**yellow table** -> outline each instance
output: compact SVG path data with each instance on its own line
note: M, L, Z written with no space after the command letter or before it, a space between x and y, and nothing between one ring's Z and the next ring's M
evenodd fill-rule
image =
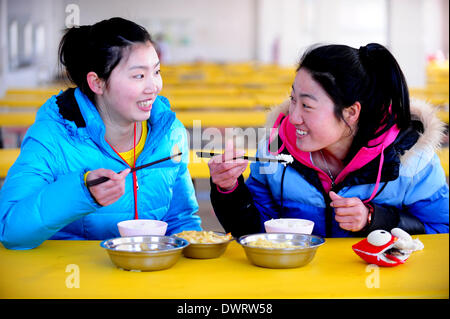
M366 264L352 251L351 246L359 240L354 238L340 239L326 239L326 243L319 248L313 261L304 267L292 269L267 269L258 267L249 263L242 248L236 242L232 242L223 256L216 259L201 260L182 257L173 267L165 270L152 272L131 272L118 269L111 262L106 252L99 245L99 241L46 241L36 249L24 251L7 250L0 245L0 298L103 298L206 299L214 298L225 299L243 298L258 299L343 298L449 298L449 234L412 236L419 238L425 245L424 250L413 253L404 265L390 268L379 268Z

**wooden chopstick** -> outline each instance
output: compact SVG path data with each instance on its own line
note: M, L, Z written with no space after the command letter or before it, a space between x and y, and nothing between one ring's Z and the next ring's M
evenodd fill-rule
M181 156L182 152L178 153L155 161L140 166L134 167L130 170L130 173L134 172L141 169L151 166L176 157ZM109 178L107 177L103 176L96 179L89 181L85 182L88 187L94 186L100 184L109 180Z
M286 162L286 161L282 159L268 158L257 157L247 156L241 156L239 157L234 157L229 160L241 159L250 160L248 161L267 162L273 162L282 163ZM200 152L196 152L197 156L205 158L209 158L218 155L224 155L220 153L208 152L198 151Z

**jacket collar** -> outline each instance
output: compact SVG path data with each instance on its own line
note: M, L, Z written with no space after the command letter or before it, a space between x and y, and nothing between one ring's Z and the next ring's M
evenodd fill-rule
M371 199L377 194L379 183L397 179L399 172L400 161L406 160L412 151L426 147L424 140L433 145L442 133L442 126L437 124L435 117L426 115L430 113L430 109L426 110L426 105L418 108L416 101L411 108L413 116L411 127L400 132L395 126L376 139L370 142L368 146L361 149L344 169L336 178L337 190L347 185L366 184L376 183ZM272 129L279 128L278 139L281 146L278 152L290 154L295 158L293 167L317 187L328 192L331 188L331 180L327 174L316 167L311 162L309 153L300 151L295 147L295 137L289 135L289 118L283 114L288 111L289 101L286 101L268 114L268 123L272 122ZM317 184L319 178L321 186ZM269 142L274 140L269 137Z
M85 130L87 134L96 144L105 149L113 151L104 138L105 132L105 127L100 115L95 106L87 96L78 88L70 88L62 92L56 97L56 103L60 114L63 120L71 126L75 124L79 135L83 135L81 131ZM166 97L158 96L154 102L151 115L148 121L148 131L146 143L149 150L154 150L157 146L162 136L168 133L175 119L175 113L170 110L170 105Z

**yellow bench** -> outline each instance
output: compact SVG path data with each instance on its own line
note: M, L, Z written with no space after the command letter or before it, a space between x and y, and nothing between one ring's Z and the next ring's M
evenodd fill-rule
M198 150L191 150L189 155L190 157L188 168L190 172L193 179L204 178L209 178L209 169L207 164L210 158L201 158L197 157L196 152ZM0 178L5 178L9 169L15 161L20 153L20 149L15 148L13 149L0 149ZM440 149L437 153L440 159L446 175L448 178L449 174L449 146L444 148ZM248 177L250 171L249 165L244 173L244 177ZM257 151L253 149L248 151L248 155L253 156Z
M26 111L28 112L8 112L0 113L0 127L28 127L33 124L35 120L36 112Z

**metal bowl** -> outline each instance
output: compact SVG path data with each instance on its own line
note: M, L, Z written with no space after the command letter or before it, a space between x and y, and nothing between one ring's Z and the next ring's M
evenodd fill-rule
M183 254L185 257L199 259L208 259L217 258L221 256L225 251L229 243L235 239L233 237L232 239L217 243L190 243L187 247L183 249ZM221 236L225 236L225 233L217 232L212 232Z
M325 240L318 236L304 234L286 233L261 233L242 236L238 239L238 243L243 247L249 261L255 265L268 268L294 268L303 266L309 263L314 258L317 248L323 244L324 244ZM248 244L259 239L264 239L276 243L282 243L286 242L299 247L287 248L271 248L251 246Z
M179 237L151 235L152 236L144 236L122 237L110 239L101 242L100 246L106 249L113 263L118 267L127 270L152 271L166 269L172 267L178 260L183 249L189 245L188 241Z

